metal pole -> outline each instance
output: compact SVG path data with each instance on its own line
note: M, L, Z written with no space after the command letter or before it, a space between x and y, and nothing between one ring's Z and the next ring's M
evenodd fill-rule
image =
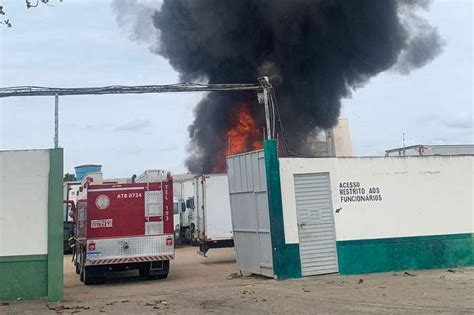
M263 91L264 105L265 110L266 128L267 129L266 136L267 140L270 140L272 136L270 124L270 116L269 107L268 92L266 88L265 87Z
M271 87L271 85L267 76L266 76L258 78L258 79L263 89L263 101L265 113L266 127L266 138L267 140L271 140L273 138L273 134L271 126L270 115L270 111L269 90Z
M54 129L54 148L58 148L59 146L59 97L57 93L55 96L55 106Z

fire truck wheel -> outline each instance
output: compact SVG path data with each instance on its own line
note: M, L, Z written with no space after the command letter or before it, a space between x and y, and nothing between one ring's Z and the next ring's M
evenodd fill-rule
M166 279L168 276L168 274L164 274L160 275L156 275L151 277L150 279L158 279L156 280L162 279Z
M87 267L84 266L82 269L82 273L83 281L85 285L90 285L92 281L92 280L88 274L87 273Z
M80 271L80 281L83 282L84 282L84 275L83 268L84 270L83 266Z
M92 267L85 267L84 266L83 271L84 284L87 285L97 284L101 284L105 283L105 275L99 270L93 269L89 269Z
M80 249L79 253L80 253L78 261L76 263L79 269L80 277L80 281L83 282L84 282L84 278L85 260L86 253L84 248L80 244ZM81 262L79 265L79 261Z
M169 271L170 262L168 261L163 261L163 269L157 274L148 274L148 276L147 278L151 280L158 279L165 279L168 277Z
M84 280L84 284L86 285L90 285L95 284L95 279L89 277L85 277Z

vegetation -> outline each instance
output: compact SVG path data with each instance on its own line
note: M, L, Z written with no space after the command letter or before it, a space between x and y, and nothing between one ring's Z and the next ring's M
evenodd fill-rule
M35 0L37 1L31 0L25 0L25 4L27 9L38 7L40 5L44 5L53 6L50 2L50 0ZM4 10L4 6L0 4L0 16L5 19L0 21L0 24L2 24L9 28L13 26L9 18L4 18L6 14ZM57 1L61 2L64 0L59 0Z
M76 178L74 174L67 173L64 175L63 182L77 181L76 180Z

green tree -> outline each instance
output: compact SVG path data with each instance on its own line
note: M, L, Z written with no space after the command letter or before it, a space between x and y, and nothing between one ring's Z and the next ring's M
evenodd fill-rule
M63 182L76 181L76 178L74 174L67 173L64 175Z
M43 5L54 6L50 4L50 0L35 0L37 1L31 0L25 0L25 4L27 9L38 7L38 5L43 4ZM0 20L0 24L4 24L7 27L12 27L12 24L8 18L1 21ZM0 4L0 15L5 16L6 14L4 10L4 6ZM59 2L63 2L63 0L58 0Z

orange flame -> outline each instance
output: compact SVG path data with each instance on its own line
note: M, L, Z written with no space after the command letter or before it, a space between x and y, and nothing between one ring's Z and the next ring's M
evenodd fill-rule
M247 104L243 104L239 108L233 128L227 132L228 140L228 150L227 155L232 155L242 153L249 151L261 149L262 147L261 138L262 140L261 131L256 124L250 112L250 110Z
M249 106L246 104L242 104L238 109L232 128L227 133L227 152L220 152L218 155L218 159L217 163L213 168L213 173L224 172L225 170L225 157L231 155L262 149L262 132L256 123L251 114Z

